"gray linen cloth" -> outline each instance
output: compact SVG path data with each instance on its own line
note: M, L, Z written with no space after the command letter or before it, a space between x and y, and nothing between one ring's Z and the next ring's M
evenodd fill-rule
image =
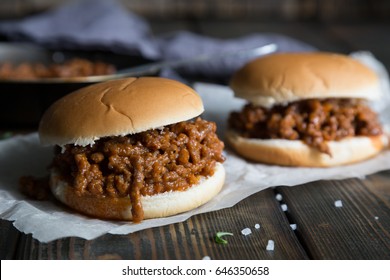
M298 40L278 34L255 33L237 38L225 39L212 38L185 31L178 31L168 34L154 36L147 21L121 6L120 2L113 0L82 0L67 3L55 9L19 20L0 22L0 33L11 41L31 42L51 49L72 50L100 50L132 55L138 55L147 59L159 61L183 59L203 54L218 54L257 47L270 43L275 43L278 47L278 52L295 51L310 51L315 49L311 46ZM204 62L187 65L178 69L164 69L160 75L180 79L180 75L206 76L212 79L217 78L227 79L231 74L251 58L234 56L235 57L218 57Z

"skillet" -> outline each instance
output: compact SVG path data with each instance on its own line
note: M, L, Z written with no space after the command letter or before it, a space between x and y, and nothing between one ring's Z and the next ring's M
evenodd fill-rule
M134 73L123 74L123 73L95 76L75 77L41 78L27 80L21 79L0 79L0 129L17 128L36 128L43 113L54 101L67 94L82 87L95 83L123 77ZM137 56L124 55L101 51L76 51L50 50L28 43L14 43L2 42L0 45L0 64L7 62L12 64L29 63L41 63L45 65L56 63L60 63L73 58L79 58L86 59L93 62L98 61L114 65L118 71L154 62ZM157 75L158 71L149 71L147 75Z

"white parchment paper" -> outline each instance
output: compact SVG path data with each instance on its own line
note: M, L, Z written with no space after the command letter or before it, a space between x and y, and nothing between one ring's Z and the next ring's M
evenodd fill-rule
M232 206L252 194L272 186L292 186L322 179L341 179L355 177L361 177L390 168L390 151L386 150L380 155L367 161L352 165L332 168L292 168L250 163L238 157L232 152L226 150L225 155L227 159L224 164L227 174L225 185L220 193L210 202L192 211L171 217L147 220L139 224L134 224L130 222L117 222L94 219L76 213L55 201L35 201L26 199L18 190L18 181L21 175L43 176L48 173L46 169L52 157L52 148L40 146L37 133L14 137L0 142L0 218L12 221L17 229L25 233L30 233L41 242L47 242L64 237L75 236L87 239L92 239L107 233L116 234L126 234L148 228L184 221L193 215L206 212L213 211ZM217 85L196 83L194 86L203 99L205 106L204 118L218 123L218 134L222 137L226 126L226 118L231 110L239 110L245 101L233 97L233 93L226 87ZM355 53L355 57L365 62L380 72L383 81L385 94L389 96L388 87L388 77L386 72L379 62L368 53ZM387 126L390 122L388 100L386 96L377 107L380 112L383 121Z

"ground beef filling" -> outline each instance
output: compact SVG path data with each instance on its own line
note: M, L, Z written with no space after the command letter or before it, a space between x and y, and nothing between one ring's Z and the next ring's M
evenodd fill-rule
M64 152L57 152L52 165L59 170L65 180L74 187L77 194L82 195L86 194L98 196L119 197L125 197L129 196L132 204L133 222L140 222L143 218L143 212L140 197L162 193L169 191L184 191L192 185L197 184L202 176L210 176L214 174L215 163L225 161L222 152L225 145L216 137L216 124L198 118L191 122L182 122L162 128L127 136L106 138L101 139L91 146L83 147L71 145L67 145Z
M113 74L117 71L114 65L98 61L95 62L80 58L74 58L62 63L58 63L46 65L39 63L31 63L27 62L16 65L9 62L6 62L0 65L0 79L31 79L69 77L83 77L95 75L104 75Z
M382 134L382 129L376 114L362 101L357 99L326 99L322 100L314 99L298 101L284 106L279 105L269 109L249 104L245 106L241 112L232 112L229 118L229 126L246 138L302 140L308 145L317 149L324 153L331 155L326 141L337 141L350 136L374 136Z

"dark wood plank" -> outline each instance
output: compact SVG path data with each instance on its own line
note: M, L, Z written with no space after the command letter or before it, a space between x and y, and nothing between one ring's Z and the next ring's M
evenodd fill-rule
M291 229L288 221L278 202L274 197L275 193L272 188L258 193L230 208L195 216L184 222L157 228L149 229L126 235L105 235L94 240L88 241L78 238L67 238L44 244L32 239L30 235L23 235L21 246L26 246L19 251L18 258L29 259L201 259L206 256L216 259L304 259L308 257L305 253L294 233ZM215 243L214 238L217 231L233 232L234 236L227 237L228 244L224 245ZM267 251L266 246L269 239L275 240L275 251ZM247 227L251 228L252 234L245 236L241 235L241 230ZM261 225L260 229L253 228L257 223Z
M0 220L0 258L1 260L12 259L15 257L17 248L20 235L16 228L12 225L12 222L3 220Z
M292 188L288 187L281 187L277 189L283 196L283 201L288 207L288 216L291 222L297 224L297 234L302 244L311 258L318 259L390 259L390 215L389 200L390 194L389 173L382 173L376 175L372 175L363 180L359 179L352 179L336 181L322 181L303 185ZM334 204L336 200L341 200L344 206L337 208Z
M379 173L378 173L373 176L369 176L367 181L366 179L365 182L365 186L378 197L378 199L382 200L385 205L390 209L390 186L389 188L390 183L389 181L390 175L390 171L384 171Z

